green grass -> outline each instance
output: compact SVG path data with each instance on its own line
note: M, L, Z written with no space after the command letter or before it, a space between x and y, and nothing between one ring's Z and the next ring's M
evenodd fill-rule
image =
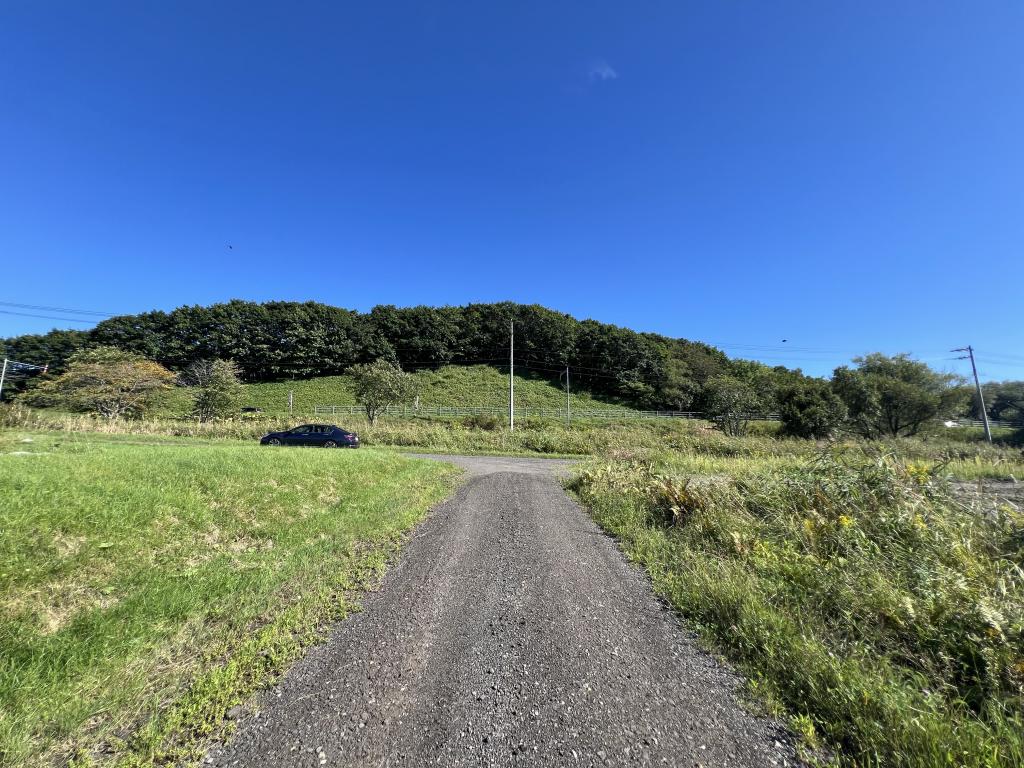
M694 452L690 446L649 456L643 461L594 462L570 483L604 528L618 537L626 554L649 571L655 588L719 650L742 668L759 698L786 716L810 748L824 742L842 766L1001 766L1024 765L1024 516L1008 504L995 511L967 508L946 490L943 478L951 468L934 459L908 460L876 446L848 445L814 456L780 441L779 450L747 440L747 452ZM905 454L932 454L925 443L902 441Z
M224 735L226 710L278 675L327 625L355 608L359 593L375 580L407 530L452 488L455 469L379 451L282 451L220 442L148 446L7 431L0 434L0 688L0 766L39 765L59 755L77 755L75 764L86 765L98 744L108 751L104 765L139 766L185 762L199 755L207 739Z
M769 429L741 438L729 438L702 421L621 419L617 420L575 419L570 425L559 419L520 419L514 432L509 432L500 418L452 418L448 419L383 417L371 428L363 416L338 416L333 420L359 433L363 445L456 453L535 454L558 456L592 456L627 455L640 458L667 449L677 450L681 461L689 462L688 471L694 474L737 473L747 466L758 468L768 459L777 467L796 466L813 458L821 448L818 442L779 438ZM251 442L269 431L282 430L304 419L266 414L201 424L189 419L155 417L138 420L106 420L99 417L15 406L0 408L0 426L37 431L173 438L224 439ZM836 449L848 456L875 455L880 452L890 451L961 480L1024 479L1024 451L1019 447L953 440L943 432L917 438L872 442L850 439L837 442Z
M508 376L493 367L478 365L474 366L449 366L434 370L417 371L413 374L422 406L479 406L505 408L508 403ZM293 408L297 416L313 415L315 405L357 405L350 377L342 375L301 380L248 384L244 385L241 405L259 407L272 416L288 414L288 392L294 392ZM543 378L517 375L515 379L516 402L519 407L552 408L561 409L565 407L565 394L559 385ZM155 415L169 417L188 415L191 405L188 389L178 387L162 395ZM609 402L598 400L585 393L570 394L571 407L576 409L622 407Z

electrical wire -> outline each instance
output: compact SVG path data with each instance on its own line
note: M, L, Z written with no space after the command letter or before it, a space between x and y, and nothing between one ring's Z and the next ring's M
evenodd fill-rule
M12 302L0 301L0 306L14 307L20 309L27 309L62 313L67 314L87 315L105 317L111 317L116 316L112 313L108 313L91 310L85 310L48 306L42 305L24 304Z
M69 322L90 324L94 324L98 320L89 320L74 318L60 317L7 310L0 309L0 313L4 314L43 319L47 319L65 322Z

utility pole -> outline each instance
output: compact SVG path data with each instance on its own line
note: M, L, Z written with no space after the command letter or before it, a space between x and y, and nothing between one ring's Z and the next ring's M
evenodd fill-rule
M2 401L2 395L3 385L8 365L8 358L4 357L2 371L0 371L0 401Z
M289 390L288 397L288 407L289 415L291 418L293 411L293 402L294 390Z
M510 319L510 362L509 385L509 415L510 431L514 431L514 321Z
M969 345L964 348L958 348L951 351L963 352L967 352L968 354L957 359L970 359L978 400L982 416L986 440L991 444L992 438L990 426L983 395L978 378L972 346Z
M570 388L569 371L569 367L567 364L566 367L565 373L566 379L566 400L567 424L571 424L570 403Z

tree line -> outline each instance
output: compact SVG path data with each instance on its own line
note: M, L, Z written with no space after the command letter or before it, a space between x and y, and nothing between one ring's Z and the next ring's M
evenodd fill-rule
M363 372L380 363L405 372L445 365L480 364L507 366L510 322L515 324L517 373L532 373L555 381L569 365L574 387L637 408L699 411L715 417L727 433L745 433L753 415L779 413L785 435L822 438L842 429L868 438L916 434L938 418L966 414L975 406L962 378L936 371L906 355L867 355L835 370L831 381L808 377L799 370L728 358L721 350L699 342L639 332L591 320L582 320L536 305L508 303L473 304L462 307L375 307L368 314L317 303L232 301L207 307L193 306L111 318L86 331L55 330L43 335L25 335L3 341L4 355L50 366L51 380L34 399L41 405L75 380L95 382L105 354L113 361L119 351L141 364L151 362L185 385L208 376L216 361L230 361L230 375L251 382ZM1022 414L1024 389L1002 383L989 402L1001 415Z
M71 355L85 347L108 346L136 354L178 373L199 360L233 360L243 380L253 382L342 374L354 365L386 359L409 371L451 364L507 364L509 345L509 322L515 321L517 369L556 379L566 365L572 366L572 382L594 393L638 407L685 409L694 407L707 380L731 369L725 353L705 344L634 331L590 320L581 321L540 306L509 303L473 304L461 307L412 307L377 306L367 314L318 303L232 301L207 307L195 306L111 318L86 331L55 330L47 334L18 336L4 341L5 353L12 358L47 363L53 372L62 373Z

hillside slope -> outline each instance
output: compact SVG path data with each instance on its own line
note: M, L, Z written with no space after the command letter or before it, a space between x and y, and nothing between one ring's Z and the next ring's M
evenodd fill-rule
M447 366L434 370L414 372L421 406L467 406L508 407L508 374L489 366ZM294 414L299 415L313 415L315 405L357 405L350 376L340 375L301 380L251 384L244 385L244 394L240 405L259 407L269 414L287 414L289 390L294 393ZM516 375L515 380L515 400L517 407L565 409L565 392L560 386L545 379ZM160 415L173 416L185 415L189 409L190 399L187 389L177 388L166 396ZM599 400L586 393L570 394L571 408L576 409L622 407L611 402Z

